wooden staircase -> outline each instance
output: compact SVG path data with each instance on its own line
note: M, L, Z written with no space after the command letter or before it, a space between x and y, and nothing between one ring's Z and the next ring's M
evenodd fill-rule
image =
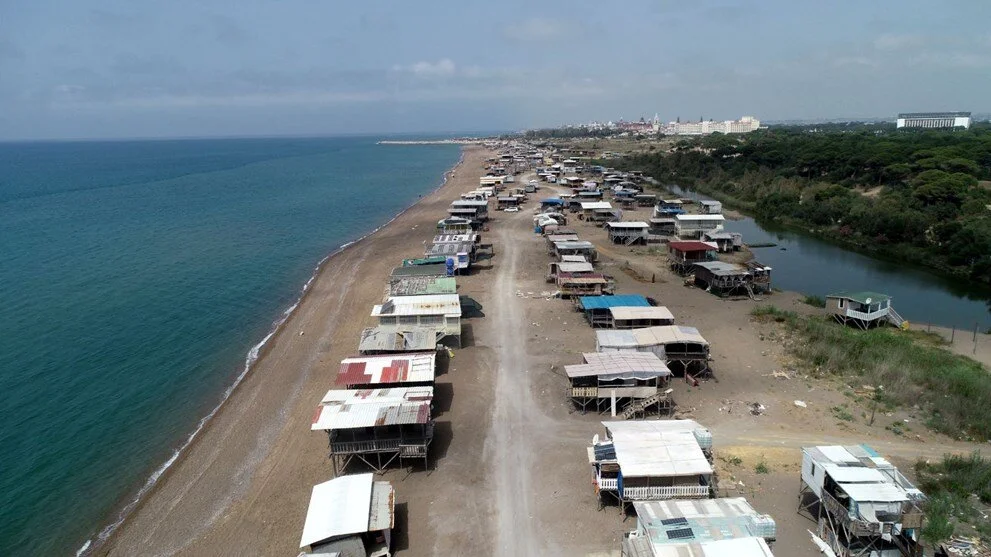
M635 400L625 407L621 414L624 419L633 419L637 414L641 414L645 413L646 409L653 405L661 403L666 398L666 394L662 393L658 393L643 399Z
M897 313L893 307L889 307L888 312L886 317L889 323L893 325L898 328L905 328L907 325L907 321L901 316Z

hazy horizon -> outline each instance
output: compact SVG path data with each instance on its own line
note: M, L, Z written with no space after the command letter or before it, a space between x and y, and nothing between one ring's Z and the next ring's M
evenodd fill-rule
M50 0L41 0L0 8L0 140L317 136L460 133L659 116L664 120L731 119L750 114L766 121L893 118L899 112L958 110L988 113L984 92L991 89L991 33L983 23L991 19L991 4L973 2L933 5L921 1L800 5L789 2L628 2L622 7L549 1L537 7L515 0L497 6L433 3L431 9L395 2L374 2L358 5L277 3L266 0L246 0L234 11L219 3L184 0L139 7L121 0L86 0L66 5Z

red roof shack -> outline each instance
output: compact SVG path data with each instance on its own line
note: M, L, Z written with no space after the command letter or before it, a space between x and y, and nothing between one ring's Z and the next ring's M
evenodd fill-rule
M700 241L673 241L668 243L670 261L672 270L681 274L685 274L695 263L711 261L715 260L718 248L716 245Z

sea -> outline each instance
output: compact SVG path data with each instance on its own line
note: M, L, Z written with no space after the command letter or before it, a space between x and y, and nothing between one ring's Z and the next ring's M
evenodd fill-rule
M126 511L154 482L252 364L260 346L292 310L319 264L331 253L375 230L440 184L461 153L456 145L378 146L376 137L0 143L0 555L66 555L91 546L113 529Z

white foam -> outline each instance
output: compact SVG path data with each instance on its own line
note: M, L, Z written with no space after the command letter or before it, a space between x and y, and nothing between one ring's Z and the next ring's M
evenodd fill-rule
M303 286L300 295L294 303L285 310L267 335L247 352L243 369L233 382L224 392L219 402L207 415L200 419L193 431L162 465L151 474L132 501L123 507L115 520L100 531L96 538L98 545L94 547L92 539L88 539L76 552L76 557L80 557L99 547L127 518L142 499L157 483L162 476L175 462L178 458L192 443L208 423L219 411L247 375L258 358L261 350L288 320L298 307L309 288L315 280L324 264L335 255L373 235L393 222L416 204L414 203L400 211L388 221L358 239L343 244L318 262L312 275ZM445 172L442 183L429 193L435 193L446 184L456 168L464 162L464 152L453 168Z

